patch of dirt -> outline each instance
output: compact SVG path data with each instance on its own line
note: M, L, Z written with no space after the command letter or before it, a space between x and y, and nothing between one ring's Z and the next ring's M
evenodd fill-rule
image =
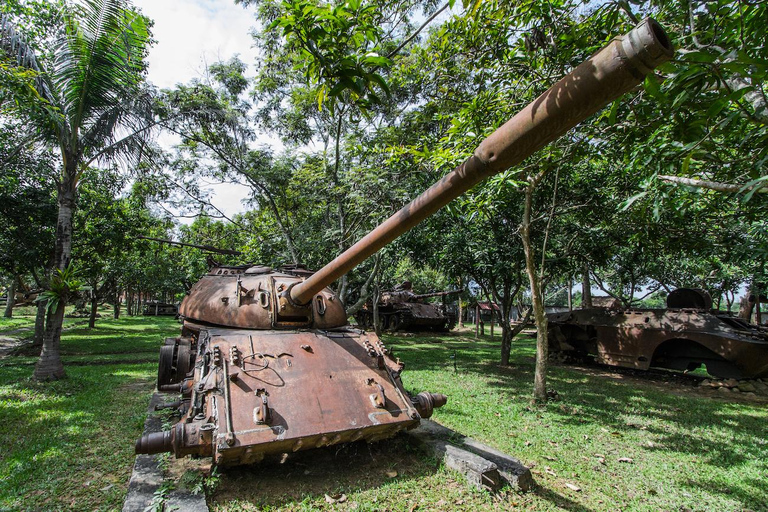
M391 439L372 444L360 442L288 454L276 459L267 459L257 464L218 469L219 475L218 486L208 502L220 503L241 500L267 507L280 505L291 499L302 500L308 495L322 498L326 494L332 494L341 490L377 488L387 483L395 475L399 478L418 478L437 471L438 465L420 453L404 434ZM189 469L207 471L205 463L201 466L199 461L181 459L170 461L169 472L176 480Z
M13 354L29 339L26 338L13 337L12 335L27 331L30 329L16 329L18 330L8 331L0 335L0 359Z
M155 385L155 379L151 379L149 380L135 380L121 384L119 387L120 390L132 391L136 391L140 392L145 391L149 391L153 389ZM114 364L111 361L110 364Z

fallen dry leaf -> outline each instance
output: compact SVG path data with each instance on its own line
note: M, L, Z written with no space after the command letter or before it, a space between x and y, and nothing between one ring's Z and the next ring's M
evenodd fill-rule
M544 458L550 461L556 461L557 459L556 457L548 456L544 456Z
M545 471L546 473L551 475L552 476L557 476L557 474L555 472L555 471L548 467L545 467Z
M346 502L347 498L348 497L344 494L337 494L331 495L325 494L325 499L327 503L332 504L338 503L342 503Z
M627 463L634 463L634 461L632 458L626 457L622 457L618 459L618 462Z
M397 471L393 470L386 472L386 476L390 478L394 478L398 475Z
M580 492L581 490L582 489L578 486L577 485L566 482L565 484L567 488L568 488L576 492Z

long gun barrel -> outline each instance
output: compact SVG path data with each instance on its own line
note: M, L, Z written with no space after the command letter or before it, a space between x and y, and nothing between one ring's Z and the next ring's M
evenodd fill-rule
M576 68L483 141L471 157L336 258L305 281L290 288L290 300L296 304L306 304L319 292L399 236L408 231L478 183L519 163L609 103L634 88L657 66L671 59L673 52L672 44L661 26L653 19L647 18L624 36L615 39Z
M169 240L139 235L138 238L141 239L158 242L181 247L189 247L199 249L204 251L228 255L240 256L242 253L234 250L217 248L209 245L200 245Z
M463 292L463 289L458 290L444 291L428 293L424 294L417 294L413 297L416 299L421 299L426 298L446 296L448 295L455 294Z

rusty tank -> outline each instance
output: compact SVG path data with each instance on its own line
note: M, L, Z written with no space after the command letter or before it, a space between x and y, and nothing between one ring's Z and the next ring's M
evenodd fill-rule
M592 308L548 315L550 351L578 359L591 358L602 364L642 370L653 368L688 371L704 366L709 374L722 378L752 378L768 376L768 328L753 325L739 318L713 311L711 296L705 290L683 288L672 291L667 297L667 309L605 308Z
M178 313L178 306L175 304L158 301L149 301L145 303L142 313L143 316L176 316Z
M447 401L444 395L427 392L409 395L402 381L404 363L394 359L377 335L350 326L343 306L329 286L350 270L476 184L519 163L610 102L638 86L654 67L671 58L673 51L667 35L656 22L648 18L623 37L616 38L575 69L482 142L471 157L316 273L296 266L274 269L261 265L216 266L196 284L182 302L179 313L183 321L181 336L168 339L161 349L157 388L179 393L180 420L168 431L145 435L136 442L136 453L172 452L178 457L189 455L212 457L215 465L233 465L257 462L267 456L360 440L373 442L414 427Z
M455 314L447 309L444 303L435 303L425 302L425 298L442 297L460 293L462 290L445 291L422 294L413 293L411 283L407 280L390 291L382 292L378 304L378 309L381 316L382 329L394 332L400 330L421 331L425 330L448 331L455 326L457 319ZM355 316L358 325L364 328L369 329L373 327L373 303L370 299Z

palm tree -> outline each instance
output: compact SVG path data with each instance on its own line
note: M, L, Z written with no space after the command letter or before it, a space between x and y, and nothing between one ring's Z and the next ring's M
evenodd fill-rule
M50 291L62 300L51 300L42 351L33 376L39 380L59 379L65 375L59 352L60 338L68 287L67 280L61 276L71 276L72 219L76 205L78 184L83 171L97 162L125 158L132 160L141 157L152 124L150 99L144 88L145 57L150 38L148 20L132 8L127 0L81 0L61 6L59 33L47 48L46 58L41 60L8 17L0 17L0 58L15 65L12 79L5 73L6 86L0 99L6 111L24 120L29 129L28 140L53 146L61 152L61 171L57 192L58 202L53 281L58 284Z

